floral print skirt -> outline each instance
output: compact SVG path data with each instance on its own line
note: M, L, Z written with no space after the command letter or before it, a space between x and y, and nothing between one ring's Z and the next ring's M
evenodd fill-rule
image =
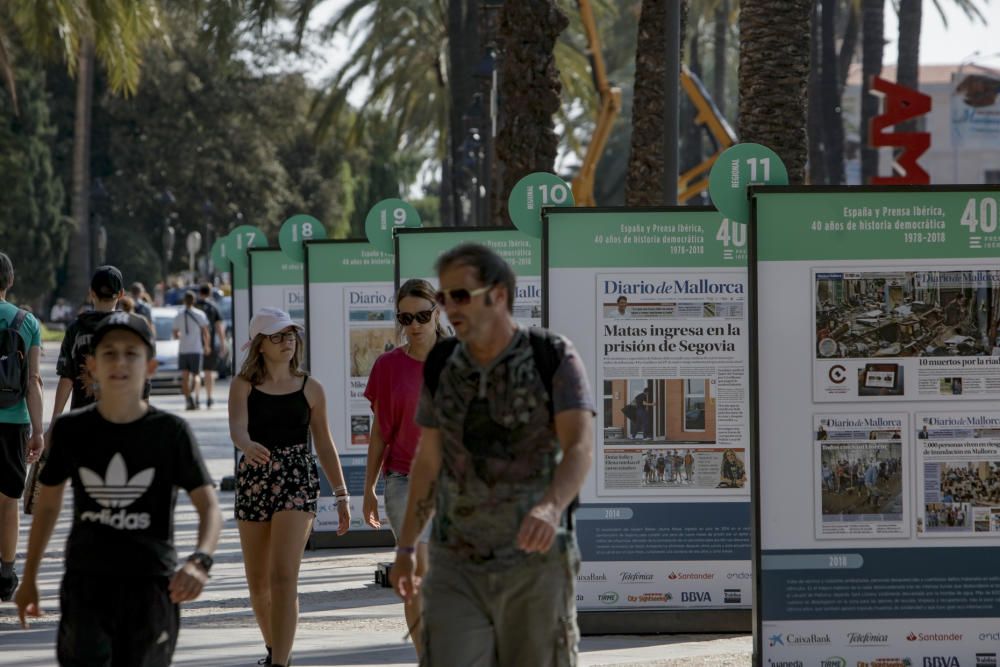
M270 449L270 460L266 465L255 466L248 463L244 456L240 457L237 472L235 508L235 519L247 521L269 521L275 513L282 511L303 511L315 514L320 490L317 465L306 443Z

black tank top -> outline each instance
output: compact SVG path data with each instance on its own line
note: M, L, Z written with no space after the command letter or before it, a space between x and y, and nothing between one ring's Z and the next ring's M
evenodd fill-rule
M304 391L309 376L305 376L300 390L291 393L274 395L259 391L256 387L252 388L247 400L248 416L248 432L250 439L269 448L285 447L307 442L311 412Z

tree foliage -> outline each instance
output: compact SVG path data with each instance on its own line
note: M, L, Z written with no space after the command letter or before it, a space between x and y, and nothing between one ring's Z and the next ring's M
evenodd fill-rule
M69 221L62 215L63 189L52 163L51 152L54 130L50 120L46 97L44 73L35 59L20 57L13 71L18 80L20 97L19 112L15 115L11 97L0 93L0 172L3 176L3 194L0 198L0 249L10 256L16 267L16 281L13 291L15 300L34 302L45 296L54 288L57 269L61 265L70 229Z

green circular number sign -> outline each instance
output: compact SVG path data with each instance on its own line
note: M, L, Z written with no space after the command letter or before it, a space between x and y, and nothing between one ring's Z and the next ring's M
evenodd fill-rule
M571 188L568 184L556 175L546 172L534 172L520 179L513 187L508 199L508 212L513 223L521 232L536 238L541 238L542 234L541 211L543 207L571 207L575 204Z
M742 143L729 148L717 159L711 170L709 178L709 192L713 202L720 213L734 220L746 223L749 219L750 208L747 196L747 187L753 185L784 185L788 183L788 175L787 170L780 157L772 150L762 145L753 143Z
M422 225L419 214L413 206L400 199L390 198L376 203L368 213L365 223L365 230L369 242L377 248L390 255L394 253L393 240L393 230L400 227L418 228Z
M212 247L210 255L213 266L217 272L224 272L229 270L231 264L227 254L226 241L226 237L220 237L215 240Z
M234 265L244 269L248 267L247 249L268 246L267 237L256 227L252 225L242 225L233 229L226 238L226 254Z
M306 241L324 239L326 235L325 227L315 218L308 215L300 214L289 217L282 225L279 232L279 245L282 251L291 259L298 262L303 262L305 258L303 243Z

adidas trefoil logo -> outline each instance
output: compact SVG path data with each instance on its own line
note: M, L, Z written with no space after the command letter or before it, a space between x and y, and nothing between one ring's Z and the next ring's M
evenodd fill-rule
M144 494L154 480L155 468L146 468L129 479L127 469L121 453L116 453L109 463L104 478L87 468L81 467L79 471L80 477L88 495L103 507L112 508L123 508L127 507Z
M89 469L81 467L79 471L86 493L104 508L100 512L89 511L81 513L79 520L103 524L117 530L144 530L149 528L151 524L150 514L146 512L130 513L124 508L130 505L144 494L153 481L155 468L147 468L130 478L122 456L117 452L109 463L104 478Z

